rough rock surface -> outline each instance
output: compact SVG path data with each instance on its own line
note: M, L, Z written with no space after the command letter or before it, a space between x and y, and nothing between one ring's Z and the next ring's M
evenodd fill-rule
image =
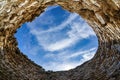
M120 80L120 0L0 0L0 80ZM97 52L93 59L90 60L79 66L74 69L68 71L54 72L50 72L52 71L47 72L41 67L35 64L24 55L21 53L17 47L17 43L15 37L14 39L14 34L16 31L24 22L31 21L37 16L41 14L47 6L51 5L55 5L53 4L58 4L62 6L65 9L71 12L75 12L77 13L84 18L93 29L95 32L99 40L99 47Z

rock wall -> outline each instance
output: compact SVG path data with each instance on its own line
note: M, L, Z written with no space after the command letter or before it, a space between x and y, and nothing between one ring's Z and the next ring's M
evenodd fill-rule
M0 0L0 80L120 80L120 0ZM99 42L99 47L97 52L93 59L90 60L79 66L74 69L67 71L54 72L50 71L46 71L40 66L39 66L30 60L24 55L21 53L17 47L17 43L15 38L14 37L14 33L15 35L17 29L25 22L34 20L34 18L41 14L47 6L52 5L56 5L54 4L58 4L60 5L65 9L71 12L75 12L77 13L84 18L93 29L95 32L98 38Z

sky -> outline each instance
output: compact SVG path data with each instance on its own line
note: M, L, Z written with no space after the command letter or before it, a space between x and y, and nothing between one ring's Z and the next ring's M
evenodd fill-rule
M55 6L48 6L42 14L34 19L32 22L27 22L25 23L18 29L16 34L15 35L16 39L17 37L18 45L19 49L26 55L29 56L27 57L36 63L36 64L40 65L46 70L58 71L62 71L72 69L82 64L86 61L90 60L93 57L97 50L98 46L98 40L96 36L96 35L92 29L78 14L74 13L72 13L61 8L61 6L57 5L53 5Z

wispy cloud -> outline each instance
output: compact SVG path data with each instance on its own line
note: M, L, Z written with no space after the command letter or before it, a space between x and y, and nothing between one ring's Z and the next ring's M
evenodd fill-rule
M97 49L96 48L92 48L88 50L79 50L78 52L72 53L68 51L62 53L54 54L48 54L44 57L50 58L54 58L55 60L56 61L49 62L45 64L43 62L43 66L47 69L45 70L53 70L54 68L55 71L64 70L68 70L74 68L79 65L80 65L84 62L89 60L94 56L95 52ZM76 61L72 60L74 61L70 60L73 58L79 57L78 56L83 58L81 59Z
M77 65L78 67L78 62L73 62L75 63L71 62L65 62L61 63L57 62L52 62L48 63L42 66L47 70L51 70L58 71L63 71L71 69L76 67Z
M31 28L31 33L37 35L46 33L55 32L64 28L68 26L66 25L70 25L68 24L72 23L72 21L76 19L78 16L79 18L79 15L74 13L75 14L71 14L67 19L68 20L63 21L61 24L56 27L51 27L50 29L42 31L39 31L33 28L35 27L32 26L36 26L35 25L31 25L34 23L31 24L31 23L26 24L29 26L29 28ZM52 19L52 18L51 17L51 19ZM48 23L49 23L49 22L48 21ZM37 26L38 26L38 25L37 24ZM30 26L31 26L31 27L30 27Z
M50 21L42 19L46 16L44 14L40 15L44 17L41 18L39 18L35 21L31 23L27 23L27 25L30 30L30 34L34 35L37 41L39 46L43 48L44 50L48 52L44 54L43 58L47 59L49 58L53 61L48 61L48 63L43 62L42 65L46 70L52 70L56 71L63 70L68 70L72 68L74 68L79 65L86 61L91 59L94 55L95 51L96 53L97 48L94 48L92 47L87 50L84 50L87 48L81 49L80 49L77 51L68 50L68 49L76 44L80 41L84 39L86 39L90 37L91 36L95 36L95 34L94 32L89 26L78 14L72 13L60 24L56 26L51 26L50 25L49 29L44 30L40 28L34 28L42 25L38 24L40 19L40 22L43 22L43 24L46 24L50 22ZM36 49L34 48L30 50L34 53L38 53L38 49L39 47L37 45ZM76 60L71 60L77 57L79 56L82 58L77 58L80 60L74 61ZM52 9L56 8L56 5L55 7L46 9L46 11L48 11ZM67 30L66 33L60 32L65 29ZM54 17L53 16L49 16L50 19L54 19ZM54 25L54 22L51 21L51 22ZM87 47L86 45L85 47ZM57 53L54 53L55 52Z
M30 28L30 32L35 36L36 36L37 39L39 44L43 46L45 50L46 49L50 51L58 50L62 48L66 48L64 47L67 46L72 42L74 41L72 41L67 39L60 41L56 42L58 41L54 41L54 44L52 44L49 40L51 36L50 34L49 36L50 31L52 33L56 31L60 30L64 28L70 23L73 21L71 20L74 20L78 15L75 14L73 15L74 14L70 15L68 19L66 21L62 21L64 22L56 27L48 29L50 30L43 31L39 31L39 30L32 27L33 28L29 27ZM62 43L63 43L67 44L63 46L62 45L58 46L58 45ZM52 48L56 46L56 45L59 47L55 49ZM26 24L29 26L31 26L31 23ZM54 37L56 37L58 36L55 34L53 34L57 36ZM44 36L45 35L47 36Z
M35 36L36 36L37 39L39 44L42 46L43 46L44 49L50 51L54 51L61 50L65 48L69 47L75 44L80 40L84 38L86 38L92 35L95 35L93 31L90 30L88 25L86 23L82 23L82 24L79 22L74 20L78 19L79 15L78 17L78 14L74 14L76 13L72 14L71 14L66 21L63 21L62 24L61 24L56 27L51 28L53 27L49 28L51 29L45 30L39 31L39 30L34 28L30 28L30 32ZM72 29L68 31L67 34L68 37L65 38L61 40L57 40L54 38L56 38L60 37L56 34L54 34L54 32L58 32L60 30L65 28L65 26L66 28L68 24L69 26L69 27ZM54 37L50 35L51 34L55 35L54 36ZM62 32L61 35L64 35ZM30 25L32 24L28 24L28 26ZM81 20L80 18L79 21ZM52 40L49 39L51 38Z
M73 39L67 38L69 39L64 39L55 43L49 45L47 48L49 51L55 51L63 49L72 45L74 41L74 39Z
M93 53L93 55L95 54L93 52L96 50L96 48L91 48L92 49L86 50L86 51L79 50L80 51L70 54L68 53L68 55L67 56L64 56L65 59L70 59L70 58L73 58L81 55L90 54ZM91 57L88 58L89 60ZM87 58L87 57L86 57Z

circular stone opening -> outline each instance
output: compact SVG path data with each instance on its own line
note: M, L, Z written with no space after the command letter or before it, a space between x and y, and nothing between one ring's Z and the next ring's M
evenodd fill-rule
M24 23L17 31L17 32L15 35L16 39L17 37L18 45L19 49L26 55L29 56L27 57L36 63L36 64L40 65L47 70L59 71L64 70L68 70L74 68L79 65L92 58L96 52L98 47L98 40L96 36L96 35L92 29L79 15L75 13L71 13L67 11L62 9L59 5L53 5L55 6L50 6L46 8L44 13L41 14L41 15L31 22Z

